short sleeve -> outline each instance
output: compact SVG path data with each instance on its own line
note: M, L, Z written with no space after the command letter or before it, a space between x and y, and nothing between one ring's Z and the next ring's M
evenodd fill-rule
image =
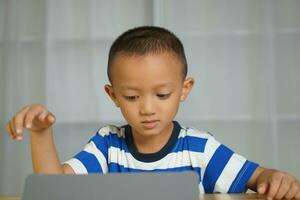
M209 137L206 144L205 149L206 166L205 167L202 182L204 189L205 193L241 193L245 191L247 182L250 178L258 166L259 165L248 160L241 155L237 154L227 147L225 145L221 144L212 137Z
M91 138L89 142L85 145L84 149L76 155L71 159L65 162L65 164L67 164L74 170L75 174L79 174L100 173L107 173L108 169L107 163L108 155L108 149L109 145L106 137L98 133L102 130L100 129L95 136Z

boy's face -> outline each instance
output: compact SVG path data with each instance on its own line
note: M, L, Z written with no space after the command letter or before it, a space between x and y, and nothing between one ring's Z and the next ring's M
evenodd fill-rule
M163 53L158 55L132 56L118 56L113 60L111 68L112 80L112 86L108 85L104 86L106 91L118 107L120 107L122 113L127 122L131 125L134 136L146 137L151 136L160 136L163 134L171 134L173 126L172 122L178 110L180 101L184 101L193 85L193 79L187 79L183 81L182 68L181 63L177 57L168 53Z

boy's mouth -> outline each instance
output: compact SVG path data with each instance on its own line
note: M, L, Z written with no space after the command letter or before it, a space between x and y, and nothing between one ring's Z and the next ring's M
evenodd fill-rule
M152 129L156 127L158 125L159 121L160 120L148 120L146 121L142 121L142 125L147 129Z

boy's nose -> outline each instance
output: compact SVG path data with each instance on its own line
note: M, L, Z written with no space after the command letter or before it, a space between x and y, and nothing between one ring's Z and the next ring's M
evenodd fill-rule
M151 115L155 114L153 103L151 99L152 98L149 98L145 99L141 102L140 113L142 115Z

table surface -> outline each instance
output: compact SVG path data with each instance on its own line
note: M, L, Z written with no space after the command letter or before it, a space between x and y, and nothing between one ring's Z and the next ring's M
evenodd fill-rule
M208 194L202 195L200 196L201 200L266 200L266 198L265 196L254 193L249 193L247 194ZM21 198L20 197L6 196L0 196L0 200L21 200Z

